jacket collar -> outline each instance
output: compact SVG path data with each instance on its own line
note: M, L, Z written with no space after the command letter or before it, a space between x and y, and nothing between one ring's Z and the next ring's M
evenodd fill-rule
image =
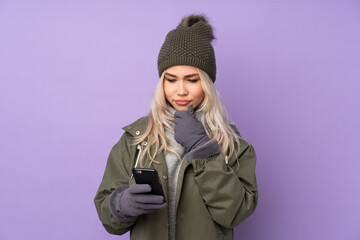
M147 127L148 120L148 116L145 116L140 118L134 122L122 128L124 130L129 133L133 136L138 136L144 133Z

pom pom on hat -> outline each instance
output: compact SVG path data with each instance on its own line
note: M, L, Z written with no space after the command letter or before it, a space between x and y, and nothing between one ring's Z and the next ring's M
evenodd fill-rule
M201 22L207 25L209 29L210 33L210 37L212 41L213 40L216 39L213 33L213 29L211 25L209 23L208 19L204 14L200 14L196 15L197 14L191 14L191 15L184 17L178 25L179 28L179 26L190 27L196 23Z
M158 72L160 77L163 71L172 66L179 65L190 65L201 69L209 75L213 82L215 82L216 76L216 63L214 50L211 43L215 38L213 33L213 29L205 15L199 15L191 14L183 18L176 28L172 30L167 34L158 56Z

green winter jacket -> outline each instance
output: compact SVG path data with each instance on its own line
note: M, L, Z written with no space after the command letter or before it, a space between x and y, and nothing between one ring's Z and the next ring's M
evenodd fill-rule
M254 212L257 205L258 196L255 172L256 155L253 146L241 137L240 142L240 148L237 161L235 156L230 157L227 165L222 154L217 154L207 158L194 159L191 165L185 156L181 165L178 177L176 195L176 209L175 240L212 240L233 239L233 228ZM150 239L163 240L168 239L168 209L166 208L153 213L141 215L130 222L120 222L110 214L109 201L111 193L122 184L135 184L135 179L131 176L137 155L136 146L130 145L130 141L133 136L141 135L147 127L147 117L143 117L123 128L125 131L118 142L112 148L108 158L104 175L94 200L98 215L105 229L112 234L121 235L130 230L131 240L141 240ZM160 163L153 163L152 167L158 171L167 203L168 188L166 164L163 151L154 159ZM240 135L235 126L230 124L233 129Z

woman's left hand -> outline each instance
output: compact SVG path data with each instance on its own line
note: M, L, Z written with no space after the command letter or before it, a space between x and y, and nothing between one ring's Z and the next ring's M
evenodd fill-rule
M174 137L177 142L186 148L187 152L189 152L199 146L202 145L211 139L208 137L202 124L199 120L196 119L194 110L191 104L186 111L176 111L174 115L175 118Z

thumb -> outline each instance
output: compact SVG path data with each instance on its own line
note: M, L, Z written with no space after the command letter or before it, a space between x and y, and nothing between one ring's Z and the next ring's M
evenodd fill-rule
M187 112L192 116L194 117L195 115L193 108L193 107L191 104L188 108Z

